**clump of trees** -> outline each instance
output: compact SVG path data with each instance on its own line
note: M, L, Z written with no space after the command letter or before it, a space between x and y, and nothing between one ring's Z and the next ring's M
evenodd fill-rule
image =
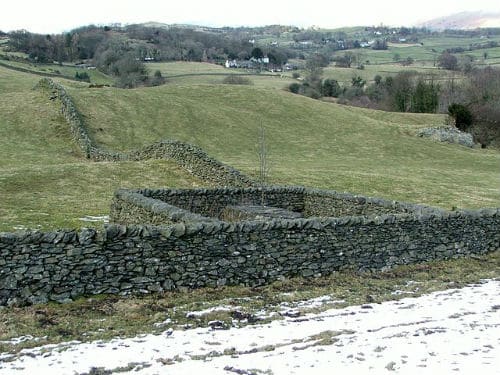
M89 62L95 64L103 72L117 77L117 85L121 87L133 87L146 84L160 84L162 79L156 76L148 79L144 61L198 61L220 63L228 59L243 59L268 57L271 65L280 66L292 57L296 57L297 53L288 48L278 46L256 47L249 41L248 30L235 29L230 32L222 32L215 30L200 31L186 27L157 28L138 25L104 27L91 25L56 35L43 35L31 33L24 30L11 32L9 36L8 49L26 53L30 61L35 63L72 62Z
M445 51L439 56L438 61L438 66L444 69L451 70L458 70L458 61L457 57L450 53L446 51Z
M347 52L341 56L337 56L334 60L337 67L347 68L351 67L355 60L354 54L351 52Z
M489 67L482 69L474 70L468 75L468 79L463 83L460 91L462 91L462 99L460 103L466 105L471 112L473 117L473 121L469 130L480 143L484 146L491 146L500 147L500 70L494 68Z
M349 85L341 85L335 79L322 79L322 68L317 67L313 70L308 70L304 84L293 83L288 87L291 92L308 96L313 98L328 97L339 98L341 103L352 104L393 111L423 113L434 113L438 110L439 104L440 85L434 82L433 78L411 71L404 71L393 76L389 76L384 79L379 75L375 76L373 82L369 84L359 76L353 76Z
M448 106L448 115L454 119L454 125L459 129L463 131L468 131L473 122L473 116L471 111L465 105L456 103L452 103L452 104Z
M330 97L338 97L342 94L344 90L343 89L340 85L337 80L333 79L324 79L322 83L322 92L323 96Z
M349 84L342 85L334 79L322 79L322 68L313 64L316 69L309 69L304 84L294 83L288 88L292 92L316 98L325 97L337 97L339 103L348 104L392 111L422 113L447 113L453 120L456 127L461 130L469 132L474 136L475 140L485 147L491 146L500 147L500 70L490 67L479 69L475 68L466 73L465 78L457 82L452 78L448 81L440 84L436 83L433 76L410 71L403 71L393 76L383 77L377 74L371 83L367 83L360 76L354 76Z
M303 84L293 83L289 86L289 90L293 93L300 94L313 98L318 99L324 96L329 96L324 94L323 82L322 78L323 72L323 68L329 65L330 61L324 54L314 54L307 59L304 69L305 73Z
M376 39L371 48L374 50L387 50L388 48L387 40L385 39Z
M384 81L380 80L375 80L374 84L367 90L368 97L372 100L380 104L385 109L401 112L428 113L434 113L438 110L440 85L434 83L433 79L412 71L403 71L392 77L387 77Z
M148 76L146 68L143 62L135 56L134 52L127 43L118 42L111 40L95 52L95 59L98 69L105 73L117 77L117 86L124 88L133 88L147 81Z

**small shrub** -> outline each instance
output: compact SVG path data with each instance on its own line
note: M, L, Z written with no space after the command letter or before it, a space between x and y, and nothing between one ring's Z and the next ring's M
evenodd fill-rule
M299 83L293 83L289 85L289 91L295 94L298 94L300 92L301 86Z
M81 72L83 73L76 72L75 74L75 78L78 80L88 82L90 82L90 77L88 73L86 72Z
M304 86L303 89L303 95L304 95L313 99L319 99L322 97L321 93L317 88L309 86Z
M342 95L344 99L351 100L355 99L353 98L361 97L363 94L363 90L361 87L355 86L351 86L344 91Z
M156 70L150 82L151 86L158 86L164 84L166 81L162 74L160 70Z
M448 108L448 114L455 119L455 126L459 129L463 131L467 131L472 124L473 120L473 116L471 111L464 105L456 103L452 103Z
M331 97L337 97L342 94L343 90L342 89L336 80L332 79L325 79L322 84L322 93L324 96Z
M292 75L292 76L294 79L298 79L300 77L300 73L296 72L295 71Z

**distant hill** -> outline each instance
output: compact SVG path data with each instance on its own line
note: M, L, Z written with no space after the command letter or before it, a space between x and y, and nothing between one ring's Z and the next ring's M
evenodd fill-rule
M432 19L418 24L419 27L426 27L433 30L458 29L470 29L483 28L500 27L500 12L488 12L479 11L475 12L463 12L443 17Z

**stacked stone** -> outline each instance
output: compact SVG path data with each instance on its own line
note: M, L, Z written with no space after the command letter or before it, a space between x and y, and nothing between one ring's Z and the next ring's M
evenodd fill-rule
M439 127L425 128L419 131L418 136L432 139L440 142L444 142L454 144L458 144L467 147L472 148L476 146L472 134L461 131L455 127L449 126L443 126Z
M161 193L165 197L187 198L189 191L168 191L144 190L144 194L124 191L117 193L119 204L125 203L143 210L141 215L157 215L171 222L158 225L108 225L102 232L89 229L74 231L0 233L0 305L65 301L84 295L107 293L123 295L226 285L259 285L294 276L315 277L346 268L362 270L376 270L397 265L482 254L500 250L500 209L487 209L472 211L445 211L417 206L410 212L410 205L391 202L394 207L406 207L407 212L379 213L338 217L315 217L291 219L251 220L230 223L187 211L172 204L150 197ZM231 197L262 197L260 189L232 189ZM296 196L294 205L300 206L298 191L306 195L309 190L302 188L289 188L288 197ZM269 196L276 201L280 190L287 197L286 188L269 188ZM197 190L193 196L199 200L203 190ZM375 210L371 197L364 202L372 202L370 210ZM212 197L211 191L205 191L204 196ZM356 197L357 206L361 201L361 197ZM382 201L382 207L390 202Z

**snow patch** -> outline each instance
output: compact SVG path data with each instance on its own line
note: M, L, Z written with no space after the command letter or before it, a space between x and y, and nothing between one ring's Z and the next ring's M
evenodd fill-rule
M15 355L0 354L0 374L65 374L89 372L92 367L110 370L126 367L131 369L119 373L126 374L205 374L252 373L293 374L316 373L370 373L378 374L392 372L398 374L471 373L498 374L500 351L500 280L491 280L481 284L477 284L460 289L450 289L415 298L406 298L396 301L326 310L319 313L309 313L305 319L276 320L269 323L249 325L241 328L222 329L200 328L185 331L170 329L159 335L142 335L132 338L86 343L72 342L26 349ZM314 306L314 300L307 307Z
M203 310L187 312L186 314L186 318L199 318L205 315L216 312L228 312L242 308L238 306L216 306L214 307L208 308Z

